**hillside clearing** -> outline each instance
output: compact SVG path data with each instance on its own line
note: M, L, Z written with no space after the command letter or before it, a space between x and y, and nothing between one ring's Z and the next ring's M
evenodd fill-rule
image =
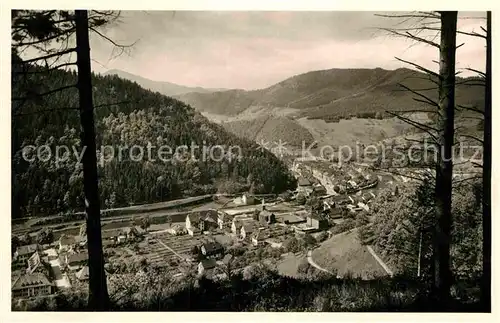
M365 246L361 245L357 238L356 231L347 233L337 235L323 242L319 248L315 249L312 253L312 259L320 266L341 276L351 275L358 278L369 279L388 275L383 268L370 253Z

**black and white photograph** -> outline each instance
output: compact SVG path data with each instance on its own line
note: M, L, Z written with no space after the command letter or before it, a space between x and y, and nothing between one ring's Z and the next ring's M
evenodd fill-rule
M10 308L12 312L52 311L175 312L407 312L492 313L492 52L491 11L414 11L255 10L123 10L76 8L72 9L11 9L10 85L10 162L10 219L11 269Z

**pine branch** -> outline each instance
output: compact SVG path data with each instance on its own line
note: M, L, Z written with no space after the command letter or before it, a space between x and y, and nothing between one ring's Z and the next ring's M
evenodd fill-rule
M389 111L385 112L388 113L409 124L429 134L434 141L438 142L437 138L436 137L431 131L440 132L436 129L430 126L422 124L423 123L416 122L410 119Z
M397 84L402 87L406 90L422 98L430 105L437 107L439 107L438 103L423 94L411 89L408 87L400 83Z
M16 72L14 71L11 73L15 74L19 74L23 75L30 74L44 74L48 72L49 71L51 71L59 69L59 68L69 66L76 65L76 62L73 62L69 63L64 63L53 67L47 68L42 71L28 71Z
M421 42L437 48L439 48L439 44L438 44L434 42L412 34L410 32L402 33L401 33L393 29L387 28L383 28L380 30L383 30L389 33L400 37L407 38Z
M61 51L62 52L57 52L47 55L19 62L15 62L13 63L19 65L33 63L42 60L44 60L55 57L59 57L66 54L76 51L76 47L72 48L71 48Z
M455 110L462 109L474 112L479 113L484 115L484 111L478 109L473 107L468 107L461 105L456 105Z
M73 88L77 86L77 84L72 84L74 85L70 85L62 87L49 91L42 93L36 93L30 92L31 95L29 95L26 97L15 97L10 100L14 101L22 101L27 99L31 99L38 98L52 94L58 92L71 88Z
M474 136L465 134L460 134L461 137L469 138L477 141L481 143L482 144L484 144L484 140Z
M465 68L466 70L474 72L480 75L485 78L486 77L486 73L484 72L482 72L478 70L470 68Z
M440 79L440 75L419 65L412 62L401 59L397 57L395 57L397 60L413 66L417 68L419 70L426 72L426 73L435 77L439 79Z
M61 111L75 110L79 110L79 108L74 107L72 108L68 107L66 108L61 108L45 109L37 111L30 112L24 113L20 113L12 114L12 117L19 117L32 115L36 115L50 112Z

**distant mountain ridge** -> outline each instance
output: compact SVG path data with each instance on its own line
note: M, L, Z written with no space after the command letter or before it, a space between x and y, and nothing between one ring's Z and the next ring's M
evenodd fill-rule
M186 86L164 81L156 81L152 80L130 73L121 70L115 69L111 69L102 74L105 76L108 75L116 75L122 78L130 81L135 82L144 88L165 95L169 96L173 96L180 95L192 92L203 93L209 93L217 91L224 91L228 89L217 89L197 87L192 87Z
M407 125L393 118L387 111L429 111L435 108L416 99L423 99L402 88L400 84L425 95L437 102L438 91L434 82L427 75L411 69L401 68L395 70L373 69L335 69L313 71L291 77L269 87L262 89L248 91L242 90L232 90L209 93L186 93L175 97L191 106L213 121L221 122L225 129L243 138L251 138L257 141L279 142L280 139L292 146L301 146L303 142L310 142L312 137L317 141L327 144L334 143L343 144L353 142L357 139L376 140L389 135L398 136L410 130ZM464 85L464 78L457 78L456 95L457 104L481 108L484 104L484 91L482 87ZM347 138L344 142L338 139L342 137Z
M336 69L314 71L294 76L264 89L250 91L238 90L233 90L210 93L186 93L175 97L192 106L199 111L230 116L235 116L250 108L254 110L258 108L265 109L271 108L292 109L302 117L317 118L332 117L336 116L347 117L362 113L369 113L384 112L388 110L412 110L423 107L423 104L414 100L415 95L408 91L403 91L398 84L401 83L414 90L429 89L421 92L435 99L437 95L434 84L427 75L411 69L401 68L394 70L385 70L380 68L370 69ZM479 87L457 85L456 94L458 104L480 106L484 100L484 90ZM465 80L457 77L457 81Z

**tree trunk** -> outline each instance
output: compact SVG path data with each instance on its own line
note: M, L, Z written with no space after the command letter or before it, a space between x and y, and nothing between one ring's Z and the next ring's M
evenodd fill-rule
M433 293L439 303L446 307L450 300L450 289L452 281L450 266L450 254L451 226L452 222L451 213L452 181L453 163L452 159L454 138L455 81L455 64L456 42L457 12L441 12L441 30L439 76L439 118L438 123L439 135L438 139L440 148L436 165L436 185L435 189L436 201L436 217L434 269L434 276Z
M491 11L487 11L487 19L486 58L486 72L484 122L483 167L483 255L483 272L481 294L481 302L486 312L491 312L491 189L492 141L491 136L492 126L491 113L492 115L491 69Z
M88 305L90 310L106 310L109 306L109 299L104 268L104 260L102 248L100 214L100 206L98 188L98 183L96 149L92 94L91 73L90 52L88 28L88 15L86 10L76 10L75 14L76 30L77 57L79 98L81 125L81 132L82 146L84 150L83 159L83 176L85 199L85 207L87 219L87 236L89 260L89 294Z

